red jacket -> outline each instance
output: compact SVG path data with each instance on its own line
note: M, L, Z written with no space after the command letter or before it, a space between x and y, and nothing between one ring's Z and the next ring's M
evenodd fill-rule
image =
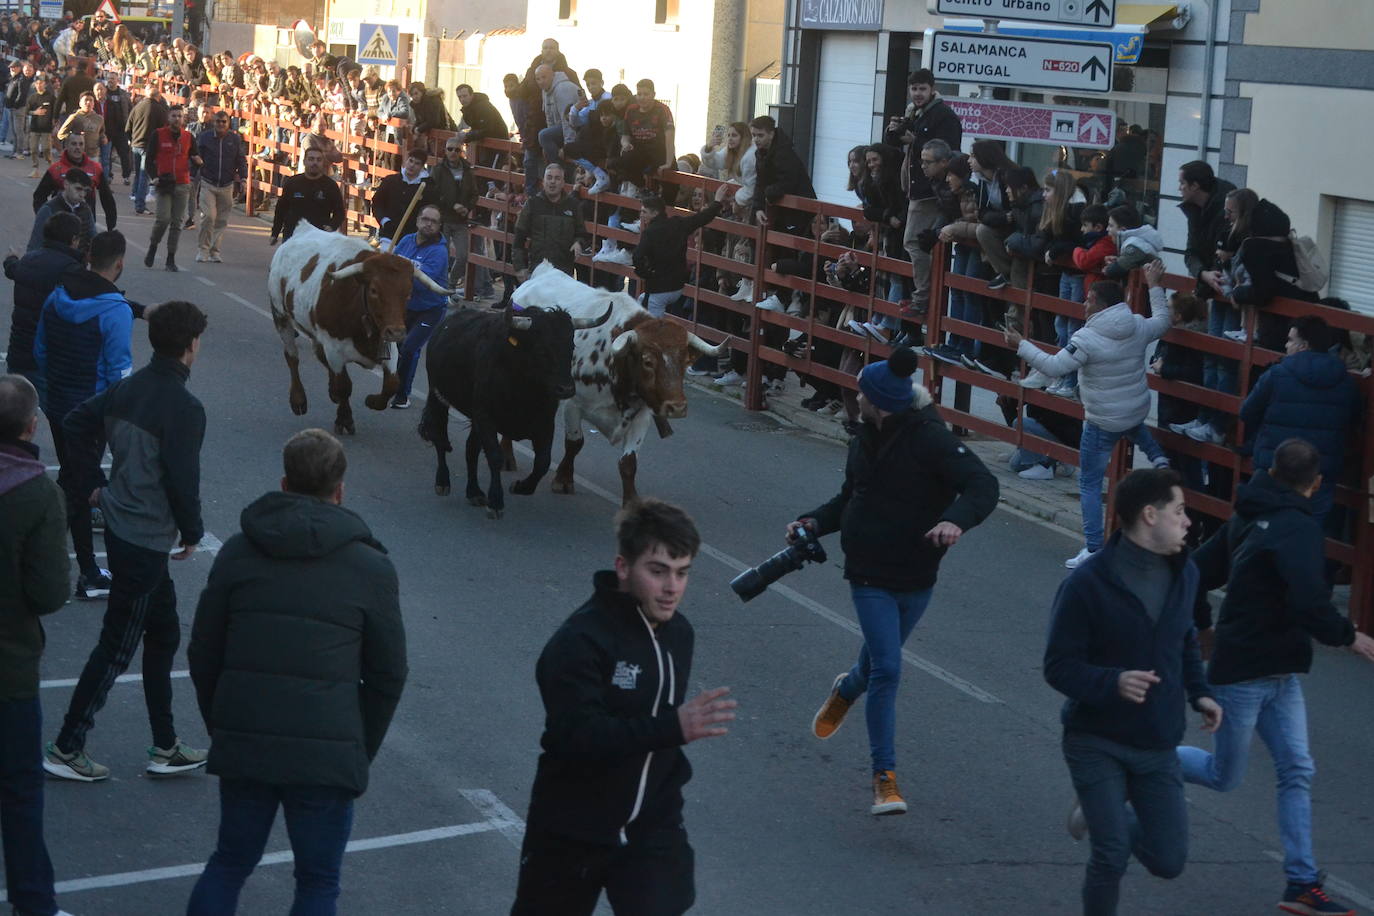
M1084 291L1090 290L1093 284L1101 280L1106 258L1118 254L1115 243L1110 236L1105 234L1088 248L1076 247L1073 251L1073 265L1084 273Z
M148 171L153 178L172 173L177 184L189 184L191 180L190 171L190 160L194 147L190 133L184 129L179 130L174 141L170 128L165 126L157 129L154 136L155 155L149 157L149 162L152 167Z
M84 171L91 178L92 192L94 197L94 189L99 187L103 173L103 169L99 162L92 156L84 156L84 161L78 164L72 161L64 150L59 160L48 169L48 173L51 177L57 191L61 191L65 185L65 173L74 168Z

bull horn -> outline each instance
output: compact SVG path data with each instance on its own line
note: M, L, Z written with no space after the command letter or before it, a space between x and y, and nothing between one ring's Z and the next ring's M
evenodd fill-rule
M637 331L633 330L629 330L621 334L614 339L611 345L610 352L613 355L620 353L624 348L632 344L637 338Z
M612 303L598 319L575 318L571 321L575 330L583 330L598 327L607 322L611 317L614 310L614 303Z
M328 272L329 276L336 281L347 279L360 275L363 271L365 262L361 261Z
M701 356L710 357L718 357L726 354L730 349L728 345L729 341L728 337L717 345L712 345L693 333L688 332L689 347Z
M508 325L511 330L527 330L531 328L533 323L533 317L529 316L517 316L511 309L508 319Z
M432 292L446 296L451 296L454 291L443 287L436 282L433 278L428 275L417 265L413 265L413 273L415 279Z

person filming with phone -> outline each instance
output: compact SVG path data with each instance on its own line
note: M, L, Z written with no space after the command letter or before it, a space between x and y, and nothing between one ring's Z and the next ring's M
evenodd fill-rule
M866 718L872 758L874 815L896 815L907 811L895 779L895 699L901 673L903 644L929 604L942 557L965 533L983 521L998 504L999 487L995 477L972 451L959 441L940 418L929 391L911 382L918 358L912 349L898 348L887 361L871 363L858 374L861 427L850 443L843 485L836 496L787 525L788 543L803 540L803 529L819 537L839 530L844 564L864 642L854 667L834 679L829 695L813 719L814 736L827 740L840 726L853 703L867 692Z

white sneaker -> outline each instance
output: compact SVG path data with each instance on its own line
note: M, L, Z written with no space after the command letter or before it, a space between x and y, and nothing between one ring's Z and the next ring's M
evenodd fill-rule
M1019 381L1020 386L1024 388L1035 389L1043 389L1047 387L1056 380L1037 369L1032 369L1025 377Z
M1076 797L1068 817L1066 825L1068 833L1075 842L1080 842L1088 832L1088 826L1079 801Z
M1076 569L1090 557L1094 554L1085 547L1078 552L1074 557L1067 559L1064 563L1065 568L1072 569Z
M1055 477L1068 478L1072 478L1075 474L1075 468L1071 465L1065 464L1061 462L1057 462L1054 468Z
M753 298L753 285L752 280L746 279L740 281L737 291L729 298L735 301L751 301Z
M1215 444L1222 444L1225 440L1225 435L1210 424L1201 424L1201 425L1188 429L1186 435L1190 438L1199 442Z
M725 388L732 387L740 387L745 383L745 379L737 372L732 370L721 376L713 379L711 383L713 386Z
M623 230L635 233L640 233L641 225L639 221L634 221L632 222L623 222L620 227Z
M846 327L854 333L863 336L867 336L866 324L855 319L851 319L846 322Z
M610 181L609 175L604 174L598 178L588 190L588 195L595 196L605 191L609 185Z
M1187 435L1191 429L1201 426L1203 422L1200 418L1186 423L1172 423L1168 425L1168 428L1175 433L1181 435Z
M592 256L593 262L602 260L611 255L619 248L613 239L605 238L603 241L600 249Z
M1171 462L1166 456L1160 456L1152 461L1152 466L1156 469L1167 469L1171 467Z
M798 290L794 290L792 294L791 300L786 310L786 314L797 317L801 317L803 313L802 302L802 293Z
M1224 331L1223 336L1233 341L1240 343L1246 342L1248 338L1248 333L1242 329L1236 330Z
M600 256L599 260L604 263L612 263L627 266L633 266L633 253L628 249L618 249L613 252Z
M785 311L782 303L777 296L774 294L755 304L754 308L782 313Z
M209 256L204 252L198 252L194 260L199 263L209 261Z
M1028 480L1049 480L1054 478L1055 474L1052 468L1041 464L1037 464L1018 472L1018 477Z
M816 415L828 417L835 417L841 414L844 410L842 402L837 400L832 400L827 405L816 411Z

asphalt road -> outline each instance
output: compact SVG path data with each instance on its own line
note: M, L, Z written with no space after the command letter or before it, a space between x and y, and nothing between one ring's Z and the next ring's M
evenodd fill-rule
M927 616L911 640L898 709L898 772L911 812L895 819L870 817L866 735L859 715L826 744L809 736L809 722L835 674L850 664L859 642L838 563L805 569L746 607L727 589L734 572L779 550L785 522L830 496L839 486L844 451L835 444L740 409L737 402L692 392L690 414L670 441L649 441L639 466L641 491L681 503L695 516L705 541L683 609L698 631L692 687L730 686L741 706L731 734L688 748L697 775L687 788L687 825L697 853L698 914L1043 914L1076 912L1086 845L1074 845L1063 828L1072 792L1058 748L1058 697L1041 681L1040 662L1049 603L1077 539L1002 509L951 551ZM532 671L540 647L562 619L589 594L591 573L614 557L611 521L619 488L613 451L594 437L581 456L578 494L510 497L503 521L432 491L433 453L415 434L420 411L374 413L356 402L357 436L348 440L347 504L366 519L397 563L409 641L411 678L366 793L358 804L340 911L349 914L499 914L510 906L542 715ZM265 314L266 232L263 224L235 219L221 265L193 264L194 241L184 241L178 275L141 266L151 218L137 216L121 193L121 225L132 243L123 285L141 302L187 297L203 305L211 320L189 384L208 410L202 491L207 529L222 541L236 531L241 507L279 483L279 445L305 425L333 425L322 368L302 362L312 412L292 416L279 342ZM81 916L179 912L214 841L218 812L216 780L203 774L160 782L142 777L148 734L138 683L116 685L87 746L113 773L105 784L47 783L47 828L65 908ZM1307 684L1314 756L1316 848L1332 891L1374 909L1374 802L1365 777L1374 758L1374 670L1348 654L1322 650ZM1273 912L1282 886L1268 757L1258 748L1246 786L1226 797L1190 788L1192 850L1185 875L1165 883L1132 866L1124 883L1123 914L1256 914ZM99 627L103 603L74 603L49 619L42 705L51 737ZM253 874L242 899L243 914L285 913L293 884L287 856L276 856ZM1 229L8 245L21 245L30 228L28 168L0 160L0 200L14 216ZM204 551L173 568L186 633L213 556ZM195 745L207 741L188 681L179 680L175 705L181 737ZM135 365L148 359L145 326L135 326ZM377 379L355 371L355 399L375 390ZM279 824L268 850L289 849Z

